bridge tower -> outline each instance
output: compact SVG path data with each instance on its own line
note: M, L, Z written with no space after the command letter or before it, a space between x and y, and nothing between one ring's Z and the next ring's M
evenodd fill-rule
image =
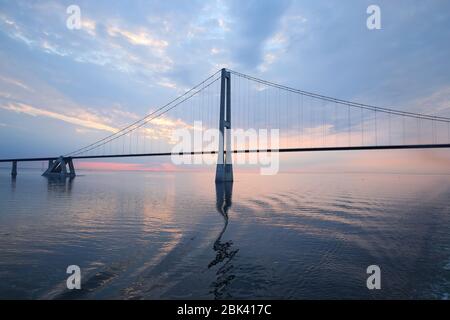
M230 73L224 67L221 71L221 84L220 105L219 128L220 133L219 136L219 141L218 158L216 170L216 175L215 182L226 182L233 181L232 155L231 148L231 77ZM226 145L226 151L224 150Z
M13 161L12 164L12 168L11 175L12 177L16 177L17 175L17 161Z

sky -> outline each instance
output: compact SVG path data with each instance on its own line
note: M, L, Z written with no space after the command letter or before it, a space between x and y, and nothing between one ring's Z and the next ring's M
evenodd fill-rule
M450 117L450 2L443 0L426 1L308 1L222 0L200 1L8 1L0 0L0 158L64 154L101 138L138 119L179 95L223 67L296 88L353 101L402 110ZM293 163L319 170L332 168L339 161L345 166L350 162L359 165L361 170L373 166L373 157L365 152L348 155L309 155L286 159L286 163ZM449 154L444 151L415 152L418 169L427 161L441 171L449 168ZM377 4L381 10L381 30L369 30L366 25L367 6ZM70 5L78 5L81 11L81 28L71 30L65 26L69 15L66 11ZM377 162L404 168L398 159L411 159L411 153L394 153ZM144 168L168 169L169 164L158 162ZM114 168L123 169L124 165L114 163ZM143 165L134 163L130 168Z

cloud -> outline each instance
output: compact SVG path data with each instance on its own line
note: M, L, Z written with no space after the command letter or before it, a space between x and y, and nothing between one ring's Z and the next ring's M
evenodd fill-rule
M96 23L94 20L84 17L83 18L81 22L81 29L85 31L90 35L92 36L96 36Z
M0 108L9 111L24 114L35 117L39 116L58 120L78 126L74 131L80 134L86 134L90 133L94 130L105 131L111 133L119 132L121 128L111 125L112 120L107 118L103 118L86 110L80 109L76 112L77 116L64 114L36 107L22 103L9 103L5 105L0 105ZM160 117L152 119L143 126L139 127L135 126L130 128L135 136L139 136L148 140L162 140L169 144L173 144L173 131L176 129L183 129L192 130L194 127L179 119L173 119L165 115ZM113 108L113 113L139 119L141 118L134 114L121 111ZM126 134L127 138L130 135Z
M231 24L232 34L227 36L232 48L232 56L237 64L247 69L253 70L261 64L264 58L264 50L265 42L275 34L281 19L290 4L290 1L280 0L282 1L253 0L244 2L240 1L231 1L229 9L229 16L234 18Z
M34 107L33 106L21 103L8 103L10 104L0 106L0 108L18 113L26 114L32 116L39 116L51 118L56 119L72 124L92 129L100 130L114 133L114 132L118 131L118 128L112 127L104 123L96 122L92 120L84 119L55 112L47 110Z
M385 172L391 170L395 172L404 172L419 173L424 172L433 173L450 173L450 153L443 151L411 150L413 151L395 151L387 153L385 152L358 152L345 163L340 163L340 166L344 166L351 171L362 171ZM424 169L425 162L427 168Z
M413 108L419 112L425 112L428 114L444 116L449 116L450 112L450 85L442 87L428 95L424 97L420 97L409 103L409 109Z
M177 85L176 83L171 81L167 79L163 79L163 80L157 83L159 85L164 87L173 89L177 89Z
M141 45L159 49L163 49L168 46L168 42L164 40L160 40L153 37L146 31L142 30L138 32L134 32L116 27L111 27L107 30L109 35L113 37L120 36L132 44L137 45Z
M35 90L33 90L27 86L27 85L20 81L16 79L8 78L0 75L0 80L8 84L12 84L26 90L33 92Z
M63 56L61 57L67 56L71 53L70 52L63 49L61 49L56 45L52 44L47 41L43 41L40 45L40 46L45 52L56 55Z
M76 133L82 134L91 133L92 131L90 129L82 128L75 128Z
M0 15L0 25L4 26L3 32L12 39L24 43L29 47L52 55L69 58L77 62L93 64L128 73L145 73L147 77L153 77L155 72L164 72L171 68L172 62L164 50L169 45L166 40L155 37L144 27L138 27L136 31L126 26L127 22L120 20L99 22L82 14L81 30L67 30L63 21L64 15L58 15L43 11L41 7L35 8L37 14L30 16L27 22L19 22L14 18L4 14ZM39 24L43 15L47 16L46 27L42 30L33 28L33 25ZM128 45L141 46L151 50L141 51ZM59 27L52 30L55 25Z

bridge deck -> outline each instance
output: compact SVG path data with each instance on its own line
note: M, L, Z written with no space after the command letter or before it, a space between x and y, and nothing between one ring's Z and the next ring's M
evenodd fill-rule
M427 149L450 148L450 144L419 144L415 145L391 145L369 146L358 146L336 147L324 147L302 148L291 148L269 149L251 149L233 150L232 153L247 153L270 152L277 152L281 153L290 152L306 152L329 151L346 151L369 150L382 150L405 149ZM79 159L90 159L113 158L140 157L157 156L188 155L217 154L217 151L194 151L192 152L187 152L173 153L169 152L159 153L122 154L97 155L93 156L76 156L68 157L66 158ZM40 161L56 160L59 157L38 157L34 158L20 158L0 159L0 162L11 162L15 161L19 162Z

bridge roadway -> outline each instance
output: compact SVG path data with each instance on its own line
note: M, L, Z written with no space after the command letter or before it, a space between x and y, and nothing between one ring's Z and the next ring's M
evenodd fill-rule
M390 145L368 146L356 146L334 147L323 147L301 148L291 148L269 149L251 149L233 150L232 153L247 153L270 152L277 152L281 153L292 152L306 152L329 151L346 151L369 150L384 150L407 149L435 149L450 148L450 144L417 144L413 145ZM185 152L173 153L169 152L157 153L122 154L97 155L89 156L68 156L62 158L69 159L91 159L114 158L141 157L156 156L188 155L218 154L218 151L195 151L191 152ZM21 162L57 160L60 157L36 157L34 158L20 158L0 159L0 162Z

